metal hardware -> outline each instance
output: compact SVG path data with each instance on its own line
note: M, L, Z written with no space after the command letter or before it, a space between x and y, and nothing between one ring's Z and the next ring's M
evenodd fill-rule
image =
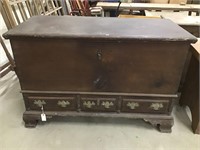
M44 108L42 104L41 109L41 110L44 115Z
M95 106L95 103L92 101L84 101L83 106L87 107L88 108L92 108L92 106Z
M103 101L101 105L105 107L106 108L111 108L109 107L114 105L113 102L105 101L104 102Z
M152 103L150 107L150 108L154 110L158 110L162 108L163 108L163 104L161 103Z
M133 102L128 102L127 105L129 108L133 110L137 108L135 107L139 107L139 103Z
M97 52L97 56L98 60L101 60L102 58L102 54L101 50L98 50Z
M34 104L38 106L39 107L43 107L44 104L45 106L46 102L43 100L34 100Z
M46 114L44 113L44 109L42 104L41 111L42 111L41 116L41 121L46 121L47 119L46 118Z
M58 101L57 105L61 106L62 107L66 107L71 104L70 103L69 101L61 100L63 101Z

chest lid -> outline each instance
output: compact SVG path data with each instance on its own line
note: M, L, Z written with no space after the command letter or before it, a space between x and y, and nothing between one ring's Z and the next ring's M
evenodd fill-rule
M118 18L96 17L92 17L58 16L36 16L31 18L27 21L21 24L10 30L3 35L5 39L20 38L76 38L107 39L134 40L138 40L169 41L181 41L196 42L197 40L195 37L171 21L166 19L155 19L151 18L146 19L140 18Z

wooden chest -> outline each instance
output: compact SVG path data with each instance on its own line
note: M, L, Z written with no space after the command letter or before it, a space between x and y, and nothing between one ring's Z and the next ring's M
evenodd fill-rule
M161 19L136 19L81 17L70 17L41 16L31 18L31 19L4 34L5 38L10 39L16 63L16 73L19 79L26 108L23 118L25 122L25 127L34 127L39 119L42 112L49 118L56 116L91 116L114 117L142 118L148 121L155 126L159 125L159 129L164 132L170 132L173 124L173 118L170 114L172 110L174 100L178 98L178 90L188 51L191 42L195 42L196 38L169 20Z

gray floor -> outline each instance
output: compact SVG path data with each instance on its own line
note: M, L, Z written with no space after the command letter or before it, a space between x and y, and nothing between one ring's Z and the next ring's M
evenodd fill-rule
M112 149L119 150L171 150L199 150L200 146L200 136L193 134L190 127L191 125L190 117L186 113L186 109L176 106L173 111L173 115L175 120L175 123L170 134L159 132L148 123L144 122L143 120L125 119L95 118L67 118L63 119L57 118L44 123L39 123L37 127L33 129L24 128L24 124L22 120L22 115L25 109L24 107L22 95L20 93L20 86L17 78L14 72L12 72L0 79L0 150L39 150L41 149L46 150L61 149L81 150L85 149L94 150L108 150Z
M148 123L144 122L143 120L125 119L95 118L67 118L63 119L57 118L44 123L40 123L36 128L32 129L24 128L24 124L22 120L22 115L25 109L24 107L22 95L20 93L20 87L18 79L14 72L12 72L0 79L0 150L51 150L55 149L86 150L108 150L112 149L119 150L188 150L200 150L200 136L192 133L191 126L191 118L189 110L181 107L177 105L173 110L173 114L175 122L172 129L172 133L168 134L159 132ZM5 31L5 27L1 26L0 30L1 32ZM6 59L1 57L1 61ZM2 53L2 49L0 46L0 50Z

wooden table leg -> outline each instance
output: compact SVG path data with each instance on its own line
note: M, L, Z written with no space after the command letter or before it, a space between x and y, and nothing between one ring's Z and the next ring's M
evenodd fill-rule
M185 82L183 86L182 93L180 100L180 105L185 105L189 106L190 110L191 110L192 118L192 128L194 133L196 134L200 134L200 105L199 100L200 102L199 95L199 60L193 55L192 55L188 70L185 80Z

